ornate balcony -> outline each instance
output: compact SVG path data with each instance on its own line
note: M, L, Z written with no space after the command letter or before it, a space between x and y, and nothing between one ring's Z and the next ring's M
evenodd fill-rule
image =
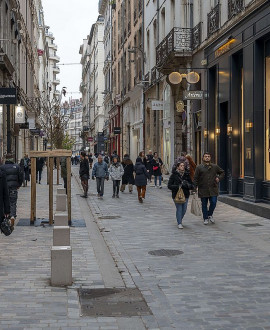
M174 67L179 65L184 64L191 60L192 52L193 48L192 41L192 29L188 28L182 28L174 27L171 31L162 41L156 48L156 63L159 70L163 73L170 72Z
M192 34L192 39L193 37L192 43L193 49L197 48L201 43L201 21L200 23L196 25L193 29Z
M244 10L244 0L228 0L228 18L229 20L233 17L239 13Z
M220 5L218 4L207 14L208 18L207 16L208 37L209 37L215 32L219 29L220 19Z

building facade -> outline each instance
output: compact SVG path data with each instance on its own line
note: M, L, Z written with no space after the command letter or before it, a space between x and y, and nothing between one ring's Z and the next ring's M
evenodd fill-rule
M47 83L50 79L47 75L48 67L47 61L48 49L45 34L45 28L42 4L41 0L33 0L29 1L17 0L0 0L0 89L0 158L2 162L7 153L12 153L17 162L27 153L31 150L39 150L43 148L43 140L42 133L38 118L42 96L46 101L49 94ZM5 96L7 93L13 97L8 100Z

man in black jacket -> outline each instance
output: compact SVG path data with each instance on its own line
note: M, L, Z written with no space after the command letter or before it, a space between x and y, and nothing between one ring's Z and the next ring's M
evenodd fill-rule
M14 159L12 154L7 154L5 164L1 166L1 168L5 174L9 193L10 211L11 220L11 225L14 226L16 215L18 193L18 190L21 186L23 182L23 174L20 169L19 165L14 163Z
M10 207L8 189L6 180L6 176L4 171L0 169L0 222L1 222L6 214L7 217L10 213Z
M84 191L84 195L81 195L81 197L87 198L88 189L89 171L89 162L87 158L86 159L86 154L85 152L81 152L80 163L80 167L79 174L81 179L81 183Z

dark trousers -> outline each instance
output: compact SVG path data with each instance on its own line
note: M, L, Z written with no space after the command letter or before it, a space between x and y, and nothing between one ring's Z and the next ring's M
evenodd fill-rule
M103 196L104 192L104 184L105 178L97 177L96 176L97 191L100 196Z
M64 183L64 187L66 190L66 195L67 193L67 177L64 177L63 179Z
M10 216L15 218L17 215L16 216L17 204L18 192L17 188L9 188L9 192L10 208Z
M120 180L113 180L113 194L115 195L119 195L119 192Z
M82 177L81 180L82 188L83 186L84 195L87 196L88 190L88 178L86 178Z
M39 182L41 181L42 173L42 168L41 170L37 170L36 173L36 181L40 181Z
M216 206L217 202L217 196L212 196L210 197L205 197L201 198L202 209L204 221L206 218L207 220L209 216L212 216ZM209 209L208 208L208 201L210 202Z

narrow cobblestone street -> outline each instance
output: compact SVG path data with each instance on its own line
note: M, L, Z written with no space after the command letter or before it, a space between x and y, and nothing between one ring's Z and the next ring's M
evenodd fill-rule
M9 237L1 236L0 307L0 329L27 329L31 328L84 329L265 329L269 329L270 319L270 274L269 243L270 221L220 203L217 208L215 225L204 226L201 220L195 217L188 211L184 220L184 230L179 230L176 226L174 205L165 184L161 190L148 185L146 199L143 205L138 203L135 191L131 195L127 192L121 194L119 199L111 199L112 187L111 182L105 184L105 195L103 200L96 199L95 182L90 180L90 197L86 200L80 198L80 188L77 175L78 168L74 166L72 182L72 218L86 223L86 227L71 227L71 242L73 253L73 286L66 288L50 287L50 248L52 244L52 228L46 226L16 226L14 233ZM153 314L139 317L126 317L124 309L121 316L111 317L81 317L77 288L114 288L139 288ZM38 218L47 218L48 207L46 177L38 187ZM19 189L19 202L18 209L19 219L29 218L30 200L30 187ZM157 256L148 253L156 250L179 250L181 254L174 256Z

